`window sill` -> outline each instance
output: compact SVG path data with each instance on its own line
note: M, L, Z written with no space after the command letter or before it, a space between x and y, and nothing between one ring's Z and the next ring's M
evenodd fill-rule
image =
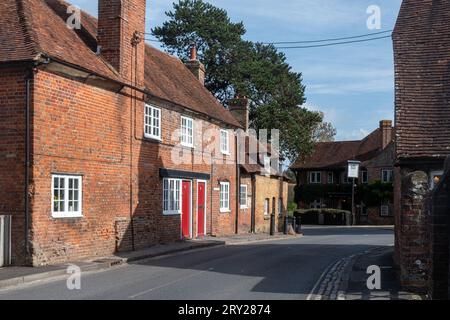
M220 209L220 213L231 213L231 210L229 209Z
M181 143L180 146L184 148L191 149L195 149L195 146L194 145L190 145Z
M158 137L151 136L147 135L144 135L144 139L150 141L162 142L162 138Z
M52 218L55 219L79 219L84 217L83 214L65 213L52 213Z
M181 215L181 213L179 212L175 212L165 211L167 212L163 212L163 216L174 216Z
M240 209L248 209L248 206L240 206Z
M231 156L231 154L232 153L228 152L221 151L222 155L227 156Z

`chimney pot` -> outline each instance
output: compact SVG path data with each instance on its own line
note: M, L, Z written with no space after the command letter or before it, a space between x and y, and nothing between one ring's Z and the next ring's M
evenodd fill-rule
M190 60L193 61L197 61L197 49L195 44L191 46L190 55Z

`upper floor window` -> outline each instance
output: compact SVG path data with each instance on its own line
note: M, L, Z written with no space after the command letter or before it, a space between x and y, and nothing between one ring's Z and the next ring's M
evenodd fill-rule
M169 215L172 214L181 214L181 208L180 204L181 200L181 180L177 179L163 179L163 214Z
M184 146L189 147L193 147L194 143L194 139L193 135L194 131L194 122L192 118L184 117L182 115L181 120L181 144Z
M311 183L317 184L321 183L321 172L310 172L309 181Z
M144 119L144 136L147 138L161 140L161 109L146 104L145 106Z
M334 173L332 172L328 172L327 177L327 183L329 184L333 184L334 182Z
M444 173L443 171L434 171L430 173L430 189L434 189L439 183L442 178L442 177Z
M350 178L349 180L348 173L346 172L343 173L343 178L342 180L344 184L349 184L350 182Z
M385 169L387 170L382 170L382 174L381 178L382 182L387 183L394 181L393 180L393 170L391 170Z
M362 172L361 170L361 183L368 183L368 172L367 170L363 170Z
M229 155L230 153L229 138L229 134L227 130L220 130L220 141L221 153Z
M240 188L240 207L243 208L247 208L248 206L247 200L248 196L247 192L248 188L247 185L241 185Z
M220 185L220 212L230 212L230 183L228 182L221 182Z
M60 175L52 175L52 216L56 218L63 218L82 217L82 176Z

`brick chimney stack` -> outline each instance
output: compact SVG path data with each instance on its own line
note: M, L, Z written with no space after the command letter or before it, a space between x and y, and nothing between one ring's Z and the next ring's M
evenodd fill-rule
M237 95L234 99L228 101L228 109L243 127L246 132L248 131L249 127L249 116L250 102L248 98Z
M380 121L380 125L382 144L382 148L384 149L392 142L393 138L392 132L393 134L392 121L390 120L384 120Z
M195 45L193 45L190 50L190 60L186 62L186 66L194 75L200 82L203 86L205 83L205 66L198 60L197 55L197 49Z
M99 0L98 5L98 50L101 55L110 65L116 69L125 80L139 86L143 86L144 80L145 46L144 38L145 28L146 0Z

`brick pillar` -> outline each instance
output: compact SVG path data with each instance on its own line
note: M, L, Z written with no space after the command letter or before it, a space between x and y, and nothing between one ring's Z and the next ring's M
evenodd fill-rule
M427 211L426 198L429 190L428 181L428 175L421 171L409 172L402 170L400 210L398 237L397 243L399 247L398 256L400 267L401 284L411 290L422 292L426 291L429 273L429 253L427 229Z

